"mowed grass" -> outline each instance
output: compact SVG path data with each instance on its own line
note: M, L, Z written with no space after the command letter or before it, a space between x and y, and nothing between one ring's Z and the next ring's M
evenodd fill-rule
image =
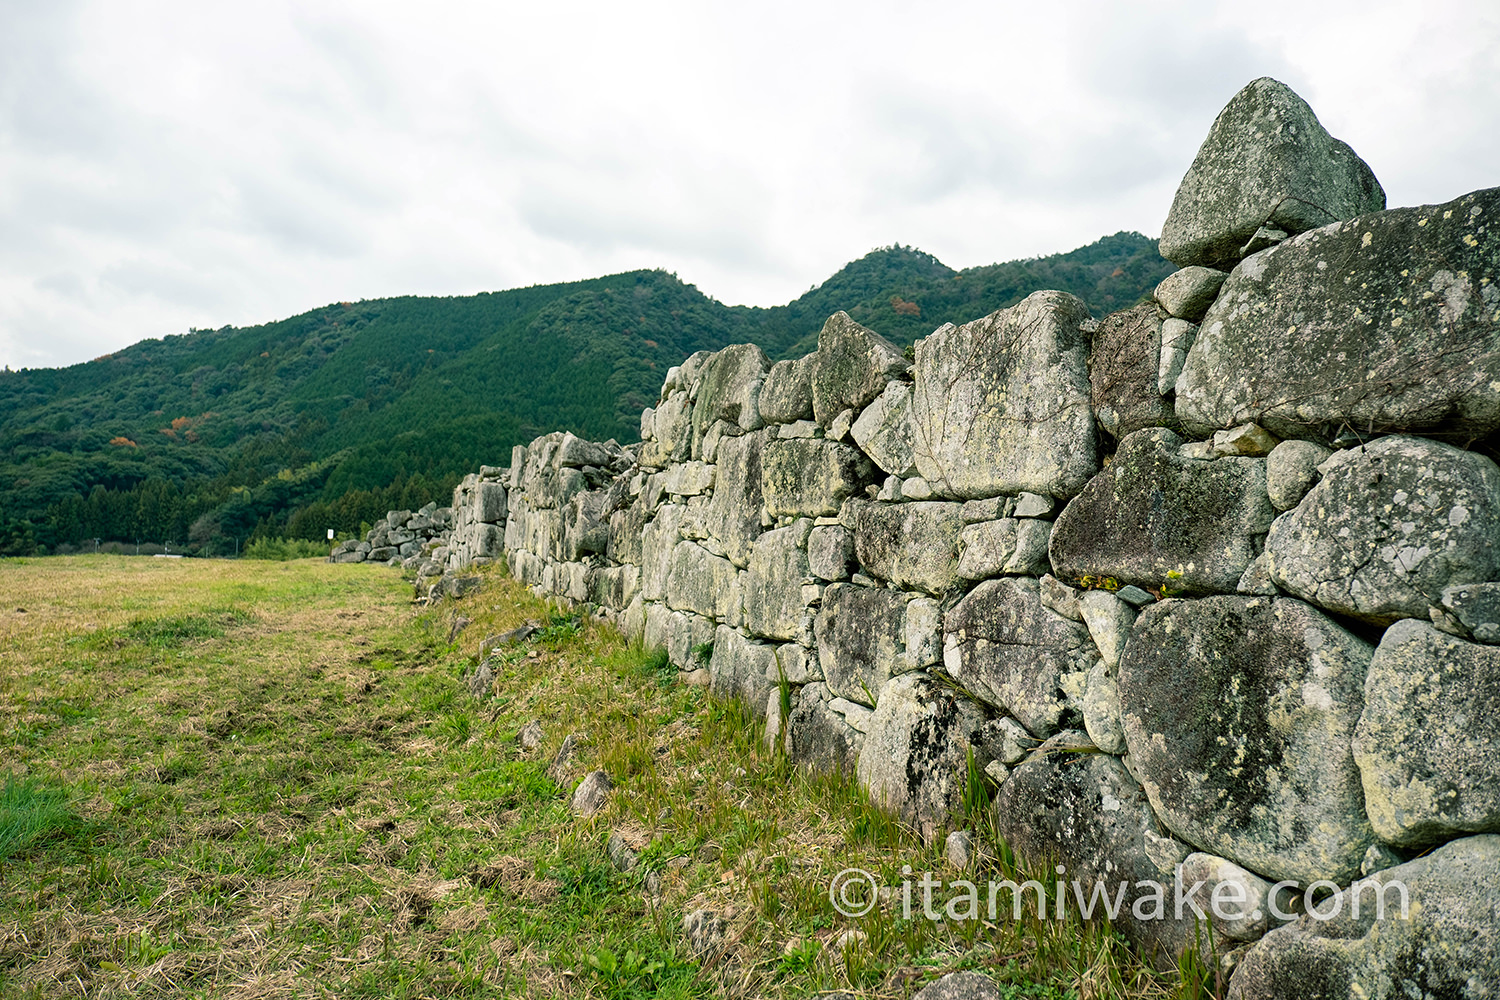
M410 585L388 568L297 562L164 560L83 556L0 562L0 997L908 996L947 970L982 969L1012 998L1204 996L1201 975L1160 975L1143 968L1111 931L1066 920L934 921L902 918L899 900L854 920L837 914L827 893L834 874L856 866L898 885L903 865L953 879L940 854L869 805L850 781L798 774L762 744L760 728L739 706L711 703L655 654L586 619L543 603L497 572L477 594L420 612L410 605ZM466 688L484 638L531 621L541 632L493 656L494 688L475 699ZM589 770L604 769L618 785L605 811L586 821L572 816L566 794ZM719 913L725 933L708 952L694 953L680 931L684 914L702 908ZM605 846L613 831L639 855L628 872L611 863ZM524 750L517 733L537 721L542 743ZM549 775L554 755L571 734L575 751ZM981 825L983 793L971 795Z

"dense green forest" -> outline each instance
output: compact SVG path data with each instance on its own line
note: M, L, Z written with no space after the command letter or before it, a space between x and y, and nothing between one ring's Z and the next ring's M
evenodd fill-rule
M555 428L596 439L636 440L640 410L654 401L665 371L694 351L753 341L777 359L813 351L823 320L838 309L903 345L946 322L965 323L1047 287L1071 291L1099 315L1133 305L1172 269L1143 235L1121 232L1069 253L955 271L928 254L899 245L872 251L784 307L728 307L661 270L461 297L403 297L332 305L277 322L146 340L82 365L0 372L0 556L71 550L96 539L171 544L175 551L230 555L251 537L322 538L327 528L350 534L389 510L445 501L457 481L481 463L507 464L511 447Z

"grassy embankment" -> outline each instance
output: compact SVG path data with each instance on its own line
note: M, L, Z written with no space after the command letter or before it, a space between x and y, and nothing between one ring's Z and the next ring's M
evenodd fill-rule
M826 894L833 873L858 865L896 884L902 865L943 873L942 858L864 802L849 783L793 775L737 707L712 704L649 651L628 646L613 632L556 612L497 574L478 595L418 614L409 605L409 585L385 567L84 556L0 563L0 997L355 997L500 996L906 996L948 969L983 968L1016 997L1198 996L1196 988L1143 971L1109 931L1035 919L937 924L878 909L858 921L838 916ZM462 685L484 638L531 619L543 632L502 655L494 696L476 701ZM590 769L603 768L620 784L606 811L589 821L572 817L563 793ZM683 913L706 906L726 915L728 934L714 954L692 956L679 931ZM640 849L638 866L621 873L604 848L614 829ZM547 776L548 764L568 733L582 737L558 784ZM525 752L515 736L532 719L543 725L542 745ZM450 642L455 615L474 620ZM837 945L849 928L865 937Z

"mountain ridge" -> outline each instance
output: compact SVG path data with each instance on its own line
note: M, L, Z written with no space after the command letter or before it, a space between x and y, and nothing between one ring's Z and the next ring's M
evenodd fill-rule
M270 323L151 338L78 366L0 372L0 483L0 554L22 554L96 538L170 540L208 554L230 551L246 536L272 534L321 537L326 526L349 533L388 509L442 497L477 460L503 460L512 445L558 427L595 439L635 440L640 410L651 403L667 369L695 351L754 341L776 359L814 350L823 319L839 309L903 346L945 322L974 320L1044 287L1077 293L1097 315L1134 304L1173 268L1141 234L1118 233L1068 253L958 270L917 249L895 245L870 251L783 307L727 306L664 270L640 270L570 282L459 296L406 296L332 304Z

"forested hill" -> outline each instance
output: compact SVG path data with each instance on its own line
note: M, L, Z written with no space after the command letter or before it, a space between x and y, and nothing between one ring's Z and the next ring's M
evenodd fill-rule
M83 365L0 373L0 554L20 554L101 539L167 541L203 553L227 552L251 535L321 537L326 526L348 533L387 510L443 498L461 476L481 463L504 464L512 445L557 428L591 438L635 441L640 410L653 401L666 370L693 352L749 340L777 358L811 352L824 319L838 309L903 345L943 324L975 319L1046 287L1068 290L1084 299L1097 316L1134 304L1172 269L1145 236L1123 232L1066 254L955 271L920 250L898 246L873 251L784 307L725 306L664 271L647 271L463 297L407 297L335 304L278 322L147 340Z

